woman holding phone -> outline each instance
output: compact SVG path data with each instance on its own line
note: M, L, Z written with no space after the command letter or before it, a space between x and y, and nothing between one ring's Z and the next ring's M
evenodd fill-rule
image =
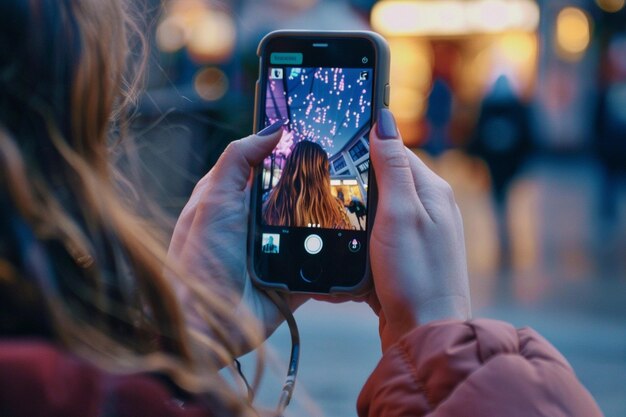
M254 288L246 297L254 303L256 316L235 314L248 279L244 274L248 181L252 167L261 163L279 141L278 124L230 145L213 169L199 182L181 216L168 249L154 226L137 214L138 208L119 194L107 156L107 145L124 131L128 106L137 95L135 69L130 63L129 37L138 33L121 0L4 0L0 6L0 416L258 416L244 395L227 384L217 371L243 352L261 343L279 320L275 307ZM492 321L471 320L462 224L450 187L404 147L390 112L381 110L372 139L371 155L378 177L381 198L369 248L376 289L367 300L379 316L383 357L361 393L358 406L360 416L440 415L445 416L600 416L600 411L561 355L535 332ZM294 309L306 299L293 296L288 300Z

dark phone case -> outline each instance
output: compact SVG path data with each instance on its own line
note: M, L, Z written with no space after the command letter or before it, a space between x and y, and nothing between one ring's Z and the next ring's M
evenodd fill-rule
M254 132L258 132L261 128L264 100L264 93L260 87L260 79L263 74L264 58L264 51L271 40L282 37L309 37L313 39L336 38L340 37L351 38L364 38L372 42L376 55L376 68L375 91L373 91L373 104L372 115L374 122L379 109L388 107L390 60L389 48L385 39L379 34L368 31L313 31L279 30L268 34L260 41L257 51L259 59L260 76L256 83L254 122ZM255 220L257 207L257 179L262 169L258 166L254 171L254 178L251 196L251 204L249 218L247 267L253 282L260 287L288 292L301 292L290 290L287 283L282 284L266 282L257 276L255 270L254 248L256 229L257 225ZM366 272L358 285L351 287L331 287L329 294L348 294L357 295L367 293L372 286L371 271L368 252L366 259ZM375 216L378 196L377 191L376 179L373 166L370 166L369 199L367 222L367 236L369 240Z

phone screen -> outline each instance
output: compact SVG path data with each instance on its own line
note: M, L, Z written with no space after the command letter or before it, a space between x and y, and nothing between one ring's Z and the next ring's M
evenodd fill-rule
M267 51L261 86L264 99L260 128L284 120L281 140L270 156L264 161L257 193L257 274L265 281L287 282L292 290L327 292L330 287L352 287L364 277L366 265L370 167L369 134L371 128L375 77L375 55L370 43L363 39L328 39L317 42L307 39L295 44L286 42Z

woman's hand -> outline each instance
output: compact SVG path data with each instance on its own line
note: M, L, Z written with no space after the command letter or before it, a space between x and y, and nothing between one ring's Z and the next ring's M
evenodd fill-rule
M416 326L439 319L468 319L470 315L470 300L462 219L451 188L447 183L433 172L412 152L404 146L392 115L388 110L380 110L376 128L372 132L371 158L375 169L379 193L378 206L370 243L370 257L377 298L370 302L379 315L383 351Z
M241 297L236 303L243 302L263 324L268 335L282 322L282 317L273 303L261 292L251 284L246 265L248 221L251 177L252 167L259 165L271 152L279 141L282 123L277 122L257 134L232 142L223 153L212 170L198 182L176 225L169 250L169 256L188 273L199 279L214 293L235 294ZM306 296L291 296L287 300L293 310L307 300ZM186 300L189 294L179 288L184 309L189 310Z

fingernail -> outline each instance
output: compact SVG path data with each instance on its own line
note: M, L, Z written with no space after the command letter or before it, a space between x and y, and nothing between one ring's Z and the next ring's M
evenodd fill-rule
M276 132L283 126L284 126L285 122L284 120L279 120L266 127L257 133L257 136L267 136L271 135Z
M394 117L392 113L387 109L380 109L378 113L377 128L377 134L380 139L393 139L398 137L399 135Z

